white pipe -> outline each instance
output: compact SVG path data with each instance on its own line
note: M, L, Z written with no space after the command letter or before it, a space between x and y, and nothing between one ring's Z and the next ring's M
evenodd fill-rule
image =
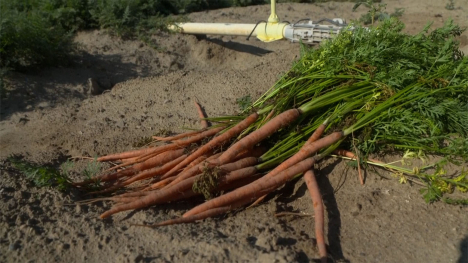
M243 36L247 36L251 33L255 26L255 24L221 23L178 23L180 24L170 26L169 29L177 31L181 33L192 34L222 35ZM252 34L252 36L257 36L255 30Z

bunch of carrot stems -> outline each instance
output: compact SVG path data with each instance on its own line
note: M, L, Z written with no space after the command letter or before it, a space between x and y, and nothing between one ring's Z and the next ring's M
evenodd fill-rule
M371 30L357 28L353 33L345 31L316 50L304 50L300 60L269 90L240 115L206 118L213 126L165 138L156 137L162 145L99 157L98 162L111 161L120 163L99 176L74 184L82 188L97 183L100 188L93 194L118 193L108 197L93 199L88 202L107 200L116 204L100 216L106 218L117 213L204 195L208 200L188 211L181 217L158 223L153 226L187 223L222 214L247 205L260 203L266 195L281 187L295 176L303 174L315 203L322 203L313 172L314 164L333 153L365 158L371 153L387 149L420 150L449 156L453 159L466 161L468 145L464 144L468 130L468 58L461 56L452 37L460 33L459 27L449 23L427 35L427 29L415 36L402 33L402 22L392 19ZM458 180L446 179L455 186L468 189L468 175ZM316 218L318 239L323 240L323 218ZM394 128L405 122L407 118L418 122L417 127ZM327 255L323 245L319 250L323 260ZM317 206L318 214L323 207ZM428 184L436 182L427 179ZM442 109L433 110L436 106Z

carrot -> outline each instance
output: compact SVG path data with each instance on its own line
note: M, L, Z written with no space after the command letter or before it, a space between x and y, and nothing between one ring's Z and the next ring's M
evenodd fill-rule
M165 187L176 179L176 176L174 176L162 180L152 184L149 186L143 189L143 191L148 191L156 189L159 189Z
M112 208L101 215L100 218L105 218L113 214L123 211L142 208L156 204L172 201L177 198L180 194L190 190L194 182L199 176L195 176L187 179L171 187L157 191L152 192L152 193L145 196L136 201L120 206Z
M190 210L183 215L183 217L191 216L213 208L226 206L241 200L249 199L254 200L262 195L270 193L290 179L296 175L304 172L311 168L315 162L316 158L312 157L304 160L270 178L263 177L245 186L239 188L233 191L208 201Z
M178 183L185 180L185 179L190 178L197 175L201 173L200 169L201 165L201 164L194 166L189 169L185 170L178 175L172 177L175 177L175 179L165 187L170 187L177 184ZM172 178L171 177L167 177L170 178Z
M227 164L220 167L219 168L220 173L225 174L229 172L243 168L249 166L251 166L257 163L257 158L253 157L248 157L237 161L233 163ZM204 165L200 163L200 165L191 168L187 170L185 170L172 182L166 187L169 187L175 185L180 182L186 179L194 176L201 173L204 169ZM218 154L213 156L213 158L216 158Z
M271 110L269 114L268 114L264 120L265 121L269 121L273 116L275 112L275 109Z
M241 200L241 201L235 204L227 206L216 208L211 209L189 217L182 217L174 219L167 220L153 225L137 225L135 226L155 227L187 223L192 223L196 221L201 220L223 214L239 207L243 206L246 202L245 200Z
M97 161L101 162L108 161L112 161L121 159L125 159L135 157L140 155L145 154L152 151L153 149L158 147L149 147L151 148L147 148L129 151L113 154L108 155L97 158Z
M183 155L185 151L185 149L179 149L175 150L164 152L146 160L143 162L136 164L131 167L126 169L119 173L121 173L127 175L131 175L144 170L158 166L170 161Z
M294 155L280 164L267 174L265 177L269 178L273 177L277 174L282 171L317 152L321 149L327 147L340 140L344 136L343 132L334 132L325 137L304 146Z
M216 147L224 143L233 137L236 136L249 126L256 121L258 117L258 113L253 113L245 119L233 127L222 134L214 138L210 141L204 145L199 148L181 163L172 169L162 177L166 178L171 176L175 174L179 170L187 165L196 159L200 156L206 153Z
M320 125L309 138L304 145L307 145L318 140L320 138L324 131L327 125L328 124L324 123Z
M301 148L302 149L308 145L316 141L320 138L324 131L327 125L327 121L326 121L318 127ZM266 195L263 196L259 198L249 206L249 208L257 205L263 201L266 197ZM281 167L283 168L279 168L275 171L278 172L286 168L285 165Z
M300 110L296 109L290 109L278 115L269 121L259 129L251 133L237 142L224 152L218 159L216 163L218 165L220 165L231 162L232 159L244 150L252 148L257 144L280 129L290 124L298 118L301 114Z
M124 193L116 196L125 197L142 196L144 196L150 193L151 192L145 191L139 191L135 192L132 192Z
M357 156L352 152L343 149L339 149L334 151L335 154L346 157L353 159L357 159ZM375 163L380 163L382 164L385 163L379 160L369 158L366 160L368 160Z
M117 160L121 163L120 164L131 162L138 159L138 155L137 157L134 157Z
M221 177L218 186L221 190L224 190L228 188L233 182L245 179L246 178L254 176L257 173L258 169L254 166L249 166L251 167L247 167L232 171L225 176Z
M100 201L105 201L124 202L132 202L137 200L141 197L136 196L134 197L125 197L115 196L113 197L108 197L91 199L87 200L84 202L79 202L79 204L89 204Z
M341 149L339 150L335 150L334 153L338 155L347 157L351 159L355 159L357 161L358 167L358 173L361 186L362 185L364 185L364 182L361 170L360 161L358 156L357 156L352 152ZM368 160L379 163L383 163L381 161L370 159Z
M138 181L142 180L159 175L160 175L166 172L179 163L188 156L186 155L182 155L174 160L167 163L161 166L145 170L126 180L122 182L105 189L100 191L93 192L90 194L101 194L111 192L123 187L131 184Z
M174 147L174 145L170 144L165 144L167 145L162 145L157 147L153 147L153 148L152 152L147 153L143 155L132 158L129 158L127 162L123 162L120 164L110 168L104 172L115 170L119 168L132 165L138 163L143 162L153 157L168 151L172 150L179 147Z
M200 105L195 101L194 102L194 103L198 113L202 127L202 128L206 128L208 127L208 123L205 119L206 117Z
M169 187L178 183L186 179L194 176L200 173L200 167L202 167L202 164L198 164L191 167L182 171L179 175L175 176L176 178L171 183L166 186ZM221 154L217 154L207 159L214 158L215 158Z
M216 134L224 129L224 127L216 127L218 128L213 128L202 132L199 134L190 137L186 139L182 139L176 140L171 144L160 146L160 149L156 150L153 152L149 152L139 157L139 159L142 159L150 155L161 152L178 148L195 143L210 136L212 136Z
M315 231L318 249L321 260L322 263L327 263L327 254L324 236L324 210L323 203L319 188L313 170L309 170L304 173L304 179L308 188L313 204L315 224Z
M186 166L187 167L183 170L188 169L199 164L207 159L207 155L203 155L199 157Z
M147 225L135 224L134 226L155 227L165 226L170 225L187 223L191 223L196 221L223 214L229 211L234 208L227 206L223 207L211 209L203 212L199 214L188 217L182 217L168 220L155 224L151 225Z
M166 172L175 166L187 157L187 155L181 155L181 156L161 166L146 170L145 170L138 174L127 180L122 184L127 185L128 185L134 182L152 177L158 175L160 175Z
M200 133L206 130L197 130L195 131L191 131L180 134L174 136L168 137L164 137L152 136L153 139L161 141L171 141L181 139L183 138L192 136Z
M264 147L255 147L252 149L248 149L238 154L235 158L235 160L237 160L248 157L259 157L265 153L267 149Z
M116 173L109 174L105 174L94 177L77 184L81 184L81 185L98 181L107 181L114 180L137 173L140 171L156 166L160 165L174 158L178 158L180 156L184 154L184 149L181 149L162 153L151 158L141 163L133 165L133 166L124 170L120 171Z
M218 168L221 172L225 173L241 169L247 167L257 164L258 160L256 157L247 157L242 159L241 159L232 163L230 163L223 165Z

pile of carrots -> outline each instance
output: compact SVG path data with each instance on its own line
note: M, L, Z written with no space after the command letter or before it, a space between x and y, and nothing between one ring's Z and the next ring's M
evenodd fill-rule
M299 152L272 170L264 174L269 167L260 165L259 157L266 151L261 142L283 126L294 120L300 113L295 109L283 113L270 120L261 128L241 139L226 149L231 141L258 119L259 114L255 112L229 129L225 123L208 128L206 121L202 119L204 128L170 137L153 137L166 144L125 152L98 157L97 162L119 162L103 174L81 182L74 183L78 187L86 187L96 183L100 183L100 189L91 194L102 194L125 190L124 192L110 197L98 198L84 201L88 203L107 200L116 203L111 209L103 213L100 217L105 218L117 213L185 199L206 193L211 193L218 196L189 210L181 217L165 221L151 226L160 226L192 222L215 216L252 203L257 204L267 195L297 175L304 173L304 177L313 199L314 205L318 244L322 258L327 259L323 233L324 224L322 200L312 168L315 162L321 159L324 155L320 154L310 157L321 149L338 141L342 136L342 132L333 133L320 139L326 125L319 127Z

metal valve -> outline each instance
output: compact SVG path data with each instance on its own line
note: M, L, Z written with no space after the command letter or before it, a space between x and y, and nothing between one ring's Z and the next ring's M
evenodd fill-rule
M319 43L326 39L329 39L336 35L341 31L347 29L351 30L354 28L348 27L344 19L338 18L333 19L322 19L318 21L314 21L307 19L301 20L294 24L287 25L284 30L284 37L294 42L302 41L302 42L311 44L315 43ZM323 22L329 22L329 25L325 24L320 24Z

